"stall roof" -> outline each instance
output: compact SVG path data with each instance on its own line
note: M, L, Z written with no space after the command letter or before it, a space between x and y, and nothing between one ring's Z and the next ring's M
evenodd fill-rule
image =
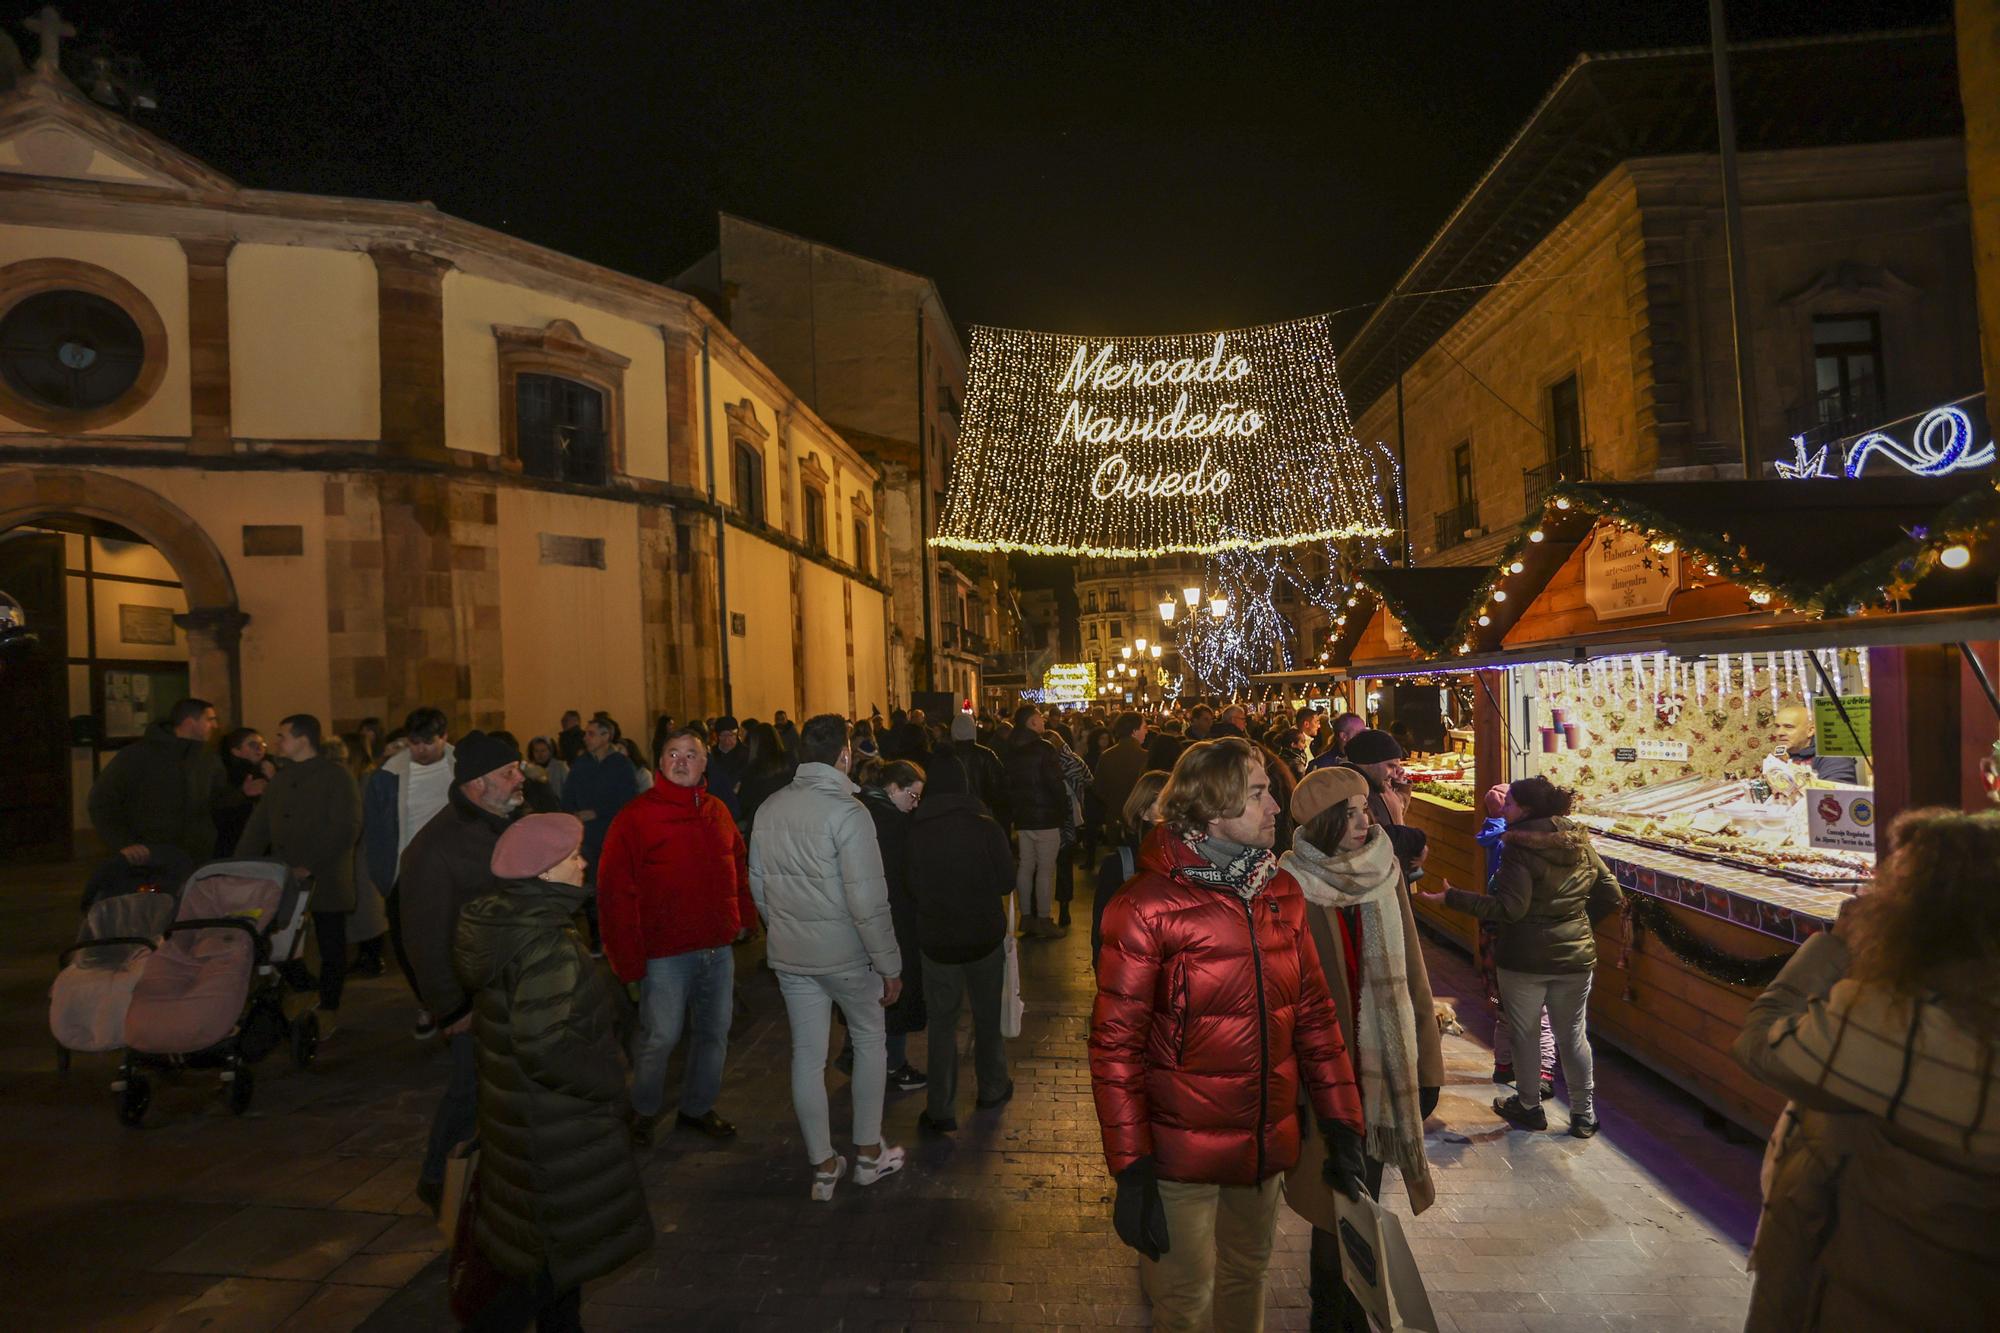
M1423 660L1351 663L1354 674L1395 675L1634 652L1669 651L1686 655L1741 646L1754 633L1759 647L1939 641L1988 636L2000 563L2000 495L1984 475L1960 473L1942 477L1560 484L1551 491L1539 525L1510 545L1493 566L1368 570L1360 580L1398 613ZM1743 614L1678 624L1629 626L1502 648L1502 638L1601 518L1679 545L1746 590L1770 590L1786 605L1769 610L1747 605ZM1963 570L1946 570L1936 556L1952 542L1964 542L1973 557ZM1504 580L1509 601L1491 601Z
M1904 477L1563 484L1552 493L1551 501L1675 539L1685 548L1716 561L1722 572L1747 585L1766 584L1793 605L1839 616L1870 603L1900 560L1917 553L1933 529L1989 515L2000 507L1984 474L1956 473L1940 477ZM1916 591L1919 604L1964 601L1944 579Z

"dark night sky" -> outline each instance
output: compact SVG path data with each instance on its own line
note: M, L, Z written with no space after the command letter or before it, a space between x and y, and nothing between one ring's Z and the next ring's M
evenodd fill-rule
M444 210L643 277L666 278L713 244L715 210L727 209L936 277L957 320L1085 332L1156 332L1230 326L1367 303L1384 292L1578 52L1705 42L1704 2L1614 3L1213 5L740 5L503 3L75 3L65 15L146 64L162 105L140 122L250 186L434 202ZM1949 21L1949 0L1898 4L1852 0L1734 1L1735 37L1785 36ZM19 0L9 28L33 59Z

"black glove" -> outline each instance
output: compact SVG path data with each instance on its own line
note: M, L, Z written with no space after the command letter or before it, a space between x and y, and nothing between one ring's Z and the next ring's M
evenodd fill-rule
M1323 1178L1330 1187L1356 1203L1363 1195L1366 1163L1362 1136L1342 1122L1328 1120L1320 1122L1320 1130L1327 1149L1327 1156L1323 1166Z
M1115 1176L1117 1190L1114 1208L1114 1227L1119 1239L1145 1257L1156 1261L1170 1250L1166 1217L1158 1186L1154 1159L1149 1156L1140 1158Z
M1420 1087L1420 1111L1422 1119L1428 1119L1436 1109L1440 1101L1441 1089L1437 1087Z

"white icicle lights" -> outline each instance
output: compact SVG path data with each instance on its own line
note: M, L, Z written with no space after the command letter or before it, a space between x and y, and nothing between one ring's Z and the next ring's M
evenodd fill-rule
M973 326L970 338L965 409L950 470L950 487L934 544L949 548L1116 557L1216 552L1389 535L1388 497L1396 482L1381 453L1358 442L1337 376L1334 349L1324 316L1240 330L1154 337L1090 338Z

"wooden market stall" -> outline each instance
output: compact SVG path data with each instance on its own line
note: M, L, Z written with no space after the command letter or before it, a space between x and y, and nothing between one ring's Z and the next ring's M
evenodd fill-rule
M1742 1073L1728 1054L1750 1002L1802 939L1830 926L1843 903L1872 872L1872 840L1898 810L1917 804L1982 802L1975 761L2000 730L1975 663L1991 668L2000 622L1995 592L1999 508L1983 477L1925 479L1564 485L1554 490L1538 523L1475 580L1453 621L1409 608L1397 641L1393 592L1354 646L1354 676L1471 673L1491 707L1492 744L1480 737L1477 787L1538 772L1578 793L1578 811L1627 894L1627 911L1599 925L1599 975L1591 997L1592 1030L1742 1125L1768 1131L1783 1100ZM1479 819L1413 795L1408 821L1432 833L1434 870L1465 888L1484 882L1483 862L1462 870L1463 846ZM1772 754L1810 703L1819 728L1808 763ZM1463 945L1475 938L1470 919L1418 905L1430 922ZM1417 618L1433 651L1406 644Z

